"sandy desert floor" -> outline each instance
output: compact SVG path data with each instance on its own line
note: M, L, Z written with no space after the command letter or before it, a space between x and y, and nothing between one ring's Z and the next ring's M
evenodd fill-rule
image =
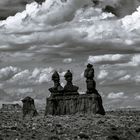
M22 117L22 114L18 112L17 113L13 112L1 112L0 115L0 140L87 140L140 140L140 112L138 111L119 111L115 112L111 111L113 112L109 112L104 116L99 115L83 114L70 115L62 116L45 116L45 118L42 111L39 116L32 118L26 117L23 121Z

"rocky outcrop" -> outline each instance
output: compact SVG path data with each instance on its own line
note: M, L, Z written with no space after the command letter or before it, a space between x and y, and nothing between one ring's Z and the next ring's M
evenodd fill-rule
M52 76L52 80L54 83L54 87L50 88L49 91L51 92L51 96L48 98L47 99L46 104L46 108L45 115L51 114L52 115L64 115L68 114L85 113L91 113L105 115L105 111L102 105L102 99L100 95L96 89L96 83L94 79L94 69L92 64L87 64L87 67L84 72L84 76L86 79L87 89L86 94L84 94L80 95L78 92L79 87L73 84L72 79L73 81L73 75L70 70L67 71L64 76L66 81L66 86L65 84L64 89L60 84L60 80L59 73L56 71L54 72Z
M68 114L83 113L89 113L105 115L105 113L104 109L102 105L102 100L100 95L96 94L84 94L80 95L76 95L64 96L59 96L47 98L46 104L46 108L45 115L49 115L47 114L54 115L64 115Z
M31 117L37 116L38 114L36 108L35 109L34 99L31 99L33 98L26 96L28 97L26 97L22 100L23 106L23 110L22 108L23 114L23 118L27 117L25 116L28 115Z

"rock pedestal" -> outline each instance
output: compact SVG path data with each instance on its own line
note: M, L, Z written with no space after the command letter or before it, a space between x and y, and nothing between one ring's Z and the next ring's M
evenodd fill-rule
M26 96L28 97L26 97L22 100L23 104L23 110L22 108L23 114L23 118L27 115L29 115L31 117L37 116L38 114L36 108L35 109L34 99L31 99L33 98Z
M105 113L104 109L102 105L102 100L100 95L96 94L83 94L81 95L71 95L59 96L47 98L46 104L46 108L45 115L66 115L78 113L89 113L105 115Z

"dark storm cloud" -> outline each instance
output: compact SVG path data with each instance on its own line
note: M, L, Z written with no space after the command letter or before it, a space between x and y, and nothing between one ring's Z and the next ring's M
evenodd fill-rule
M14 15L18 12L20 12L24 10L26 5L27 4L32 2L35 1L39 3L41 3L45 1L46 0L0 0L0 20L4 20L5 19L9 16L13 16Z
M26 6L27 2L26 0L11 0L13 1L9 0L1 0L0 3L0 18L1 20L7 18L8 16L12 16L16 14L16 13L25 9L25 4Z

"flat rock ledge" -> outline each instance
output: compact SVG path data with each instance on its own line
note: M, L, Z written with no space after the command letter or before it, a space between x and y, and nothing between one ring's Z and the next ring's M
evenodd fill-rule
M46 106L45 115L67 115L79 113L89 113L105 115L105 111L102 105L102 99L100 95L98 94L82 94L80 95L73 95L50 97L46 99Z

